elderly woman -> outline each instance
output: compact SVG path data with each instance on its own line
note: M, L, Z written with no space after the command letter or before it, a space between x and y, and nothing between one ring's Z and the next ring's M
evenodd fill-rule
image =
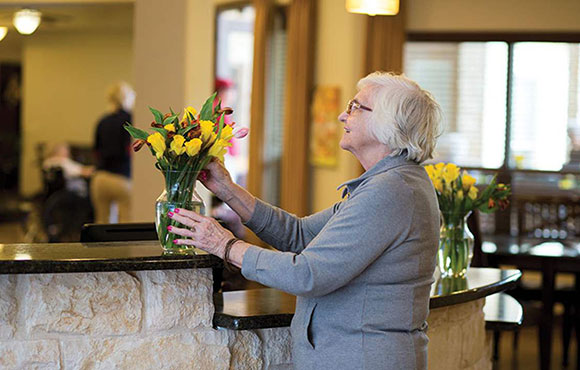
M184 209L177 209L169 215L187 227L170 229L176 234L193 238L176 240L180 244L193 244L241 268L244 276L265 285L297 295L296 311L291 326L294 365L298 369L426 369L427 351L426 321L439 232L439 213L435 191L426 172L419 164L431 157L439 131L440 108L430 94L405 77L376 72L358 81L359 91L338 118L344 125L344 134L339 146L354 154L366 171L361 176L342 184L344 200L325 210L305 218L299 218L258 200L242 188L233 183L224 167L216 160L208 166L209 173L202 183L239 214L243 222L263 240L280 251L273 251L257 247L235 238L214 220Z

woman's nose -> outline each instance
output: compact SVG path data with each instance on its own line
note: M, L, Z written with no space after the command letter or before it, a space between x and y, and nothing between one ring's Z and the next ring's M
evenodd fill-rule
M345 123L347 119L348 116L346 112L344 111L338 116L338 120L343 123Z

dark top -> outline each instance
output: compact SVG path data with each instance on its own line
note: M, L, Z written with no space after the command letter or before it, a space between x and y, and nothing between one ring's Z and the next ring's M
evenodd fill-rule
M131 114L121 109L105 116L99 121L95 135L95 149L97 157L97 169L121 175L130 178L131 174L130 148L131 140L130 134L122 127L127 123L131 122Z
M0 274L58 273L79 272L124 271L152 270L217 267L222 265L222 260L201 250L196 250L197 255L181 255L165 256L158 241L133 241L131 242L80 243L57 243L19 244L0 244Z

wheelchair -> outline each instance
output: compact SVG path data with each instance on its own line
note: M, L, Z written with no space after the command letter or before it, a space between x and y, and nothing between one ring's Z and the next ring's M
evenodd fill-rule
M94 222L94 213L92 205L88 196L83 196L73 191L67 189L66 182L62 169L58 167L52 167L48 169L43 169L43 181L44 185L43 198L44 198L41 213L42 226L47 236L48 242L52 243L61 242L78 242L80 238L82 226L86 223Z

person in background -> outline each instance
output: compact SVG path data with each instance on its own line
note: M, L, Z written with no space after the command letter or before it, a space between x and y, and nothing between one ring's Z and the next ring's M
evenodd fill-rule
M47 156L44 160L42 166L44 170L49 170L52 168L61 168L64 177L66 189L73 192L82 197L87 197L87 179L94 173L94 166L86 166L76 161L71 158L70 147L67 143L57 143L52 146Z
M106 95L110 106L110 112L100 119L96 128L94 146L97 163L97 170L92 181L91 192L91 197L95 210L95 223L108 223L116 220L121 223L130 222L131 163L130 150L131 139L129 134L122 126L132 121L131 116L135 99L135 92L128 83L120 82L111 87ZM110 209L115 204L119 213L113 216Z
M171 232L192 239L175 239L176 244L192 244L224 259L224 263L241 267L243 275L247 278L297 296L296 307L291 326L294 367L298 369L427 369L427 317L439 238L439 207L434 187L421 163L431 158L440 130L440 107L430 94L408 78L387 73L376 72L358 81L358 92L337 119L345 125L340 147L354 154L365 170L362 175L343 184L343 200L328 209L307 217L300 218L259 200L233 181L221 162L214 160L208 166L206 176L201 178L202 183L235 211L246 225L263 240L278 250L273 251L252 245L236 238L215 220L185 209L176 209L168 215L185 226L169 228Z

